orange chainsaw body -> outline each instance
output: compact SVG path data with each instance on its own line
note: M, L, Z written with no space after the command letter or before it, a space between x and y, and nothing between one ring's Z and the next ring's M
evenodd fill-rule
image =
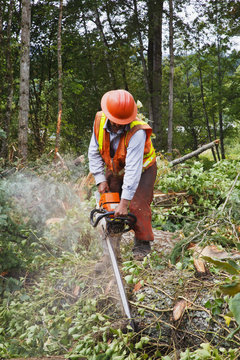
M120 198L119 193L107 192L109 193L103 193L100 198L99 205L102 208L108 212L115 211L115 209L118 205L120 202Z

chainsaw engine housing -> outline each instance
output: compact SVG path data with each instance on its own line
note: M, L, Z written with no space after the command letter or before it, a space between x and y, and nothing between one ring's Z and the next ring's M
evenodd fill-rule
M115 192L116 193L110 192L106 193L103 193L100 198L99 204L100 208L101 208L109 212L114 211L116 207L117 207L120 202L120 198L119 193Z

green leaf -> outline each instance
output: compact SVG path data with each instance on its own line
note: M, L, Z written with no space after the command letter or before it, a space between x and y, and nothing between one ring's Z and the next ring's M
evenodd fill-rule
M227 336L226 340L231 340L235 334L239 332L240 328L240 325L235 329Z
M125 280L127 284L132 284L133 282L133 275L127 275L126 277L125 275Z
M238 270L240 274L240 266L234 261L230 259L229 261L228 259L228 263L232 266L237 270Z
M238 270L230 264L228 263L230 262L225 262L217 260L215 260L209 257L205 256L202 257L202 258L207 261L213 264L218 268L227 272L231 274L231 275L235 275L239 274L239 270Z
M0 130L0 138L2 139L6 139L7 137L6 133L1 127Z
M176 269L178 270L182 270L182 263L180 262L179 261L176 265Z
M145 296L145 294L141 293L142 294L137 294L137 300L141 302L142 301L144 300Z
M229 300L229 307L233 314L239 326L240 324L240 293L239 293Z
M135 344L135 348L138 349L142 349L143 345L142 341L139 341L139 342Z
M235 294L240 293L240 282L234 282L230 284L227 284L220 286L220 289L224 294L232 296L237 295Z

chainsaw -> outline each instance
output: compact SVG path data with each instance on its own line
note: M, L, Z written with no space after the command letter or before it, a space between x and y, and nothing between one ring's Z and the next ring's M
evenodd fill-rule
M132 318L121 275L119 270L117 261L112 246L110 239L113 235L126 233L132 229L137 220L136 216L130 213L126 216L122 216L114 217L114 210L118 205L120 201L119 193L103 193L99 198L99 194L97 191L96 195L97 207L91 211L90 216L90 222L93 227L97 227L98 223L101 226L103 235L103 239L106 243L105 247L108 251L111 262L113 269L121 300L124 311L126 315L130 322L131 327L135 332L136 326Z

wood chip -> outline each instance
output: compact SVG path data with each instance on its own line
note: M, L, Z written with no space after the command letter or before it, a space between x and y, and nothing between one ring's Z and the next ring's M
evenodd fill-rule
M80 292L80 286L76 285L73 291L73 295L77 297L79 296Z
M175 321L179 320L182 316L187 306L187 301L183 299L182 299L178 301L175 305L173 309L173 320Z
M133 292L137 292L138 291L142 288L142 284L140 280L137 284L135 284L133 291Z
M194 258L194 266L198 274L206 274L207 270L206 269L205 264L203 260Z

